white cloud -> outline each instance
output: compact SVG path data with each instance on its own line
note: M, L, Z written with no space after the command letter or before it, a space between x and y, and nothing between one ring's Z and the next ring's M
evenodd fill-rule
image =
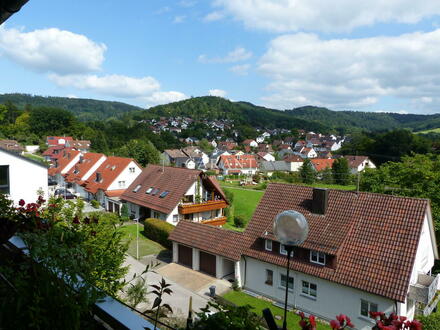
M197 3L197 1L183 0L178 2L181 7L183 7L187 8L195 6Z
M163 7L162 7L155 11L154 14L159 15L166 13L172 10L171 9L169 6L165 6Z
M244 64L240 65L236 65L229 68L230 71L238 75L244 76L248 74L248 71L250 67L250 64Z
M210 58L207 55L203 54L198 57L199 62L204 63L232 63L242 61L249 59L252 55L252 52L249 51L242 47L238 47L233 50L229 52L226 56L222 57L218 57Z
M186 17L185 15L180 15L182 16L175 16L173 22L175 24L183 23L185 21Z
M167 92L161 91L163 92L155 92L150 96L144 98L147 102L147 103L152 105L163 104L180 101L189 98L185 94L180 92L174 91L165 91Z
M419 100L427 106L440 105L440 67L437 62L440 51L440 29L429 33L414 33L393 37L376 37L360 39L339 39L323 40L314 34L301 33L280 36L272 40L267 51L258 62L258 70L271 79L267 89L271 94L263 98L266 104L280 108L288 108L308 104L323 105L343 109L370 106L377 103L381 97L387 96L397 98L403 101Z
M72 74L85 73L100 70L101 65L104 60L105 45L101 43L96 43L85 36L56 28L43 29L26 32L16 29L7 29L0 26L0 53L15 62L34 71L41 72L52 72L60 74Z
M159 91L160 85L158 81L152 77L135 78L121 75L106 75L102 76L92 75L63 75L51 74L48 78L58 85L64 87L73 87L79 89L86 90L118 97L132 98L150 95L154 92Z
M278 32L296 31L300 30L333 32L338 31L348 31L361 26L367 26L382 22L414 23L418 22L425 17L429 17L440 13L440 2L431 0L390 0L386 1L382 0L357 1L349 0L335 0L331 1L313 0L222 0L215 0L213 5L227 12L238 20L243 22L246 27Z
M223 90L219 89L210 89L208 92L210 96L215 96L222 97L224 98L227 94L227 92Z
M220 20L224 18L224 14L223 13L218 11L214 11L206 15L203 19L204 22L211 22Z

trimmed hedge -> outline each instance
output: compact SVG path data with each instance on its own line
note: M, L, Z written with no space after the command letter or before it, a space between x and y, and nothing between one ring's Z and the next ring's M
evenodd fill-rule
M169 249L173 248L172 247L172 242L168 238L170 233L173 231L174 227L172 224L170 224L163 220L153 218L149 218L144 221L144 233L146 237L160 244Z

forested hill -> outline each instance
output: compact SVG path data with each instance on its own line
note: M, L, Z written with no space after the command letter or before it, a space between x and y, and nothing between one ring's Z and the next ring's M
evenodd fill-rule
M284 111L276 110L254 105L247 102L234 102L218 97L207 96L193 98L164 105L156 106L144 111L130 113L129 116L134 119L144 119L153 116L185 116L196 119L231 119L237 121L241 124L259 127L272 128L276 127L285 128L300 128L323 132L331 130L348 131L360 130L373 131L380 131L398 128L408 128L416 131L440 127L440 114L430 115L422 115L351 111L334 111L321 107L307 106Z
M15 94L0 94L0 104L5 103L9 101L19 108L25 108L28 104L34 107L42 107L61 108L70 111L81 121L104 120L113 117L118 117L126 112L141 110L141 108L135 106L120 102L105 101L90 99L59 97L50 97L36 96L25 94L13 93Z

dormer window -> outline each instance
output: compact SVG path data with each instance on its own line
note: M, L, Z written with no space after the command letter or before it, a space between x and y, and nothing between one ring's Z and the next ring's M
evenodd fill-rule
M270 240L266 239L265 242L265 250L270 251L272 251L272 240Z
M325 265L326 263L326 257L325 253L320 252L311 250L313 251L310 251L310 262L322 265Z
M77 168L76 166L73 172L74 174L78 174L79 172L78 166Z
M95 182L101 182L102 180L102 176L100 172L98 172L97 171L96 176Z
M287 255L287 250L285 249L285 245L281 244L280 245L280 254L288 256ZM293 254L293 250L291 254L292 256Z

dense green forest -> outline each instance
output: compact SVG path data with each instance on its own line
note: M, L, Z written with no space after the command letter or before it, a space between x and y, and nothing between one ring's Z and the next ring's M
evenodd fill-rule
M33 107L48 107L65 109L73 113L80 121L99 120L104 120L112 117L116 117L126 112L140 110L141 108L131 105L125 103L105 101L90 99L59 97L50 97L37 96L26 94L21 94L16 93L12 94L0 94L0 104L9 101L19 108L22 109L29 105Z

